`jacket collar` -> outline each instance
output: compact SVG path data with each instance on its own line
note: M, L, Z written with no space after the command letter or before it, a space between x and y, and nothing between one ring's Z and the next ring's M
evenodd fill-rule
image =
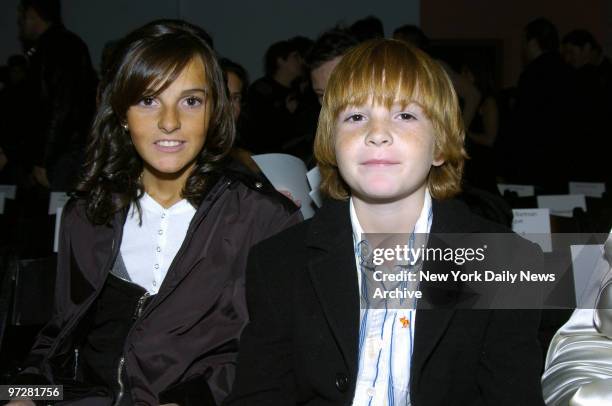
M142 316L149 314L164 298L168 296L189 273L193 268L193 264L197 263L207 256L209 244L205 241L197 241L203 248L195 252L195 256L185 255L187 248L191 242L191 238L217 200L223 193L233 182L226 177L216 173L210 175L209 186L206 190L204 198L200 204L189 225L184 241L171 264L167 274L158 292L153 300L147 307ZM129 206L115 214L113 221L114 234L112 255L113 261L116 258L120 248L124 225L129 211ZM211 239L211 234L206 236Z

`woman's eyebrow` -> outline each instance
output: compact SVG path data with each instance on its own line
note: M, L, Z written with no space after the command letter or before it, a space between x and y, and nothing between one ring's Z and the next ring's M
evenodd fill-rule
M189 88L191 89L186 89L181 92L183 94L197 92L207 93L206 89L204 88Z

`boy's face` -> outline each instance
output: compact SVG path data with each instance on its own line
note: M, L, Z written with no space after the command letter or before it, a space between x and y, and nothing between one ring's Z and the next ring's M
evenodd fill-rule
M339 170L343 178L350 188L353 196L370 203L387 203L399 201L424 191L431 166L440 166L444 160L434 158L435 133L432 123L418 104L412 103L403 108L397 103L389 109L383 105L367 103L360 106L349 107L340 113L336 119L335 136L335 153Z

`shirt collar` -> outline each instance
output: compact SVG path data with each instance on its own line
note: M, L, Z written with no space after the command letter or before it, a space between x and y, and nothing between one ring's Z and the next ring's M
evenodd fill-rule
M182 199L170 207L169 208L165 208L152 198L149 194L145 192L139 200L142 209L151 213L161 215L162 213L173 214L182 214L190 212L195 212L196 210L186 199Z
M419 216L415 224L414 231L412 232L419 234L419 233L424 234L429 233L432 221L432 198L427 188L425 189L424 202ZM353 239L356 243L361 242L364 232L357 217L352 196L350 199L350 216L353 235Z

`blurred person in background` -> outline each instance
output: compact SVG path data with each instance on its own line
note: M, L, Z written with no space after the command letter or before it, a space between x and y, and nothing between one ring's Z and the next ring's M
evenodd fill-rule
M30 65L28 84L29 93L36 107L31 109L33 116L29 121L30 125L28 129L34 162L32 174L37 183L52 190L69 191L74 186L82 161L83 152L87 136L95 110L97 79L91 62L87 45L75 34L67 30L62 23L60 0L22 0L18 10L18 22L21 38L26 46Z
M588 30L578 29L570 32L563 37L562 44L564 60L572 67L572 80L574 87L574 95L579 102L571 110L581 118L580 123L576 128L581 137L581 142L574 146L572 172L573 180L592 181L611 181L612 175L606 170L608 154L605 149L601 148L612 131L612 125L608 117L612 109L612 69L609 59L602 54L601 47L597 40Z
M384 27L382 21L376 16L371 15L356 21L348 28L352 36L357 39L358 42L363 42L372 39L385 37Z
M300 44L288 40L276 42L269 47L265 55L265 76L252 83L248 90L245 111L247 120L244 141L247 148L255 154L277 152L283 152L283 145L294 137L296 132L295 114L297 107L297 93L292 86L304 73L304 62L300 52Z
M485 190L494 194L499 194L497 186L495 157L493 148L496 140L499 128L499 111L494 88L493 67L482 57L474 53L465 57L461 70L462 77L474 85L483 97L469 126L466 130L466 148L469 158L466 162L465 168L464 179L472 186Z
M572 158L572 151L576 143L571 135L579 124L564 119L573 115L571 111L579 102L574 96L574 87L569 66L564 63L559 52L559 38L556 26L550 21L544 18L537 18L526 25L523 32L523 54L526 64L520 76L517 88L516 120L507 152L515 164L512 182L538 185L548 192L566 192L570 169L575 170L568 163Z
M28 144L27 136L24 132L24 124L30 120L30 97L27 92L26 81L28 67L26 58L21 55L12 55L7 59L5 87L0 92L0 183L4 184L27 185L29 174L32 169L31 159L29 155L30 150Z

